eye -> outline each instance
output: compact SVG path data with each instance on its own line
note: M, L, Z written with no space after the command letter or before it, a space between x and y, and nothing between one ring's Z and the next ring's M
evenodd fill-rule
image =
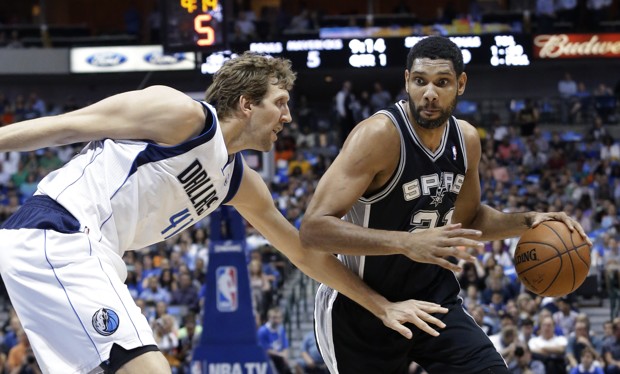
M438 85L441 87L447 86L446 85L450 82L446 79L441 79L440 81L439 79Z
M421 78L417 77L413 79L414 83L421 86L425 84L425 81Z

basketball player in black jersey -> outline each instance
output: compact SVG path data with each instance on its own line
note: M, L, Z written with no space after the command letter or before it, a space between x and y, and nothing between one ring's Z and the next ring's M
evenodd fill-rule
M505 363L488 338L464 310L458 295L460 288L454 273L459 267L449 263L448 257L459 253L455 243L464 238L463 228L480 231L477 240L494 240L519 236L528 228L547 220L559 220L588 240L581 226L562 212L506 214L481 204L478 168L481 152L480 138L474 126L451 116L459 95L463 94L467 80L460 49L445 37L428 37L415 44L408 54L405 82L409 100L399 102L361 122L348 137L339 155L319 183L301 226L302 243L309 249L341 253L339 258L371 287L391 301L411 299L424 300L440 304L450 311L436 316L446 324L439 334L426 334L410 324L412 334L399 335L346 297L322 284L317 293L315 316L317 339L321 352L332 373L398 374L407 373L410 362L415 361L431 374L508 373ZM443 255L445 263L435 260Z

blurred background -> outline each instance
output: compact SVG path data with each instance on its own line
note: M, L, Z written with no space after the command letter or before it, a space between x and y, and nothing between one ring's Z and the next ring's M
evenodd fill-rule
M590 274L580 289L563 299L540 298L524 290L516 278L512 260L516 239L488 243L476 266L467 266L459 276L466 308L497 345L514 373L526 372L541 363L547 373L566 372L578 367L584 350L592 350L594 363L612 373L620 356L620 279L619 218L616 206L620 200L620 0L479 0L463 1L369 0L365 1L237 0L25 0L0 2L0 127L26 119L72 111L116 93L157 84L170 85L200 100L215 71L226 60L246 50L290 58L299 77L291 96L292 123L281 133L272 153L245 152L246 161L260 172L270 186L275 203L292 224L298 226L317 182L339 151L346 128L397 100L406 99L403 87L407 51L421 36L437 34L451 37L462 49L469 80L454 114L479 128L483 149L480 171L483 202L506 212L563 210L581 223L595 244ZM201 307L210 236L208 220L167 242L125 255L129 275L126 283L153 326L160 345L177 374L187 372L191 351L202 328ZM245 246L257 327L268 321L284 324L289 344L284 353L290 371L298 373L324 373L312 339L313 299L316 283L303 275L249 226ZM0 154L0 222L5 219L33 194L39 179L71 158L83 143L33 152ZM26 340L4 292L0 292L0 372L11 373L30 363ZM539 325L550 314L554 327L553 334L567 338L565 354L549 356L530 348L529 341L539 335ZM411 373L424 372L412 362Z

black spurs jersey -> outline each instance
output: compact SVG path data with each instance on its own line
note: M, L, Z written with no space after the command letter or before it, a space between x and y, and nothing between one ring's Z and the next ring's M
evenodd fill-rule
M360 198L344 218L348 221L366 227L386 230L413 231L442 226L450 222L456 199L462 186L467 168L464 138L455 118L451 117L445 130L439 147L434 152L424 146L413 129L405 110L407 102L401 101L377 113L387 115L399 130L401 141L400 158L397 168L388 183L379 191L370 196ZM413 298L440 303L455 301L460 289L454 273L437 265L417 263L402 255L390 255L388 256L340 256L341 260L350 268L358 273L366 283L389 300L395 301Z

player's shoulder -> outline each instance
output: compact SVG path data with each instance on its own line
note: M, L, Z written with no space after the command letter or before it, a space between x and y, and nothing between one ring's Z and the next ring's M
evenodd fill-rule
M188 95L172 87L163 85L153 85L145 88L142 91L148 94L157 95L165 95L172 98L183 97L189 99Z
M472 142L480 143L480 135L477 128L466 120L456 119L456 122L460 129L466 143L469 144Z
M353 136L363 136L364 139L375 142L380 141L399 140L399 133L397 127L387 115L381 113L377 113L360 122L354 129L351 134ZM383 143L375 143L379 145Z

